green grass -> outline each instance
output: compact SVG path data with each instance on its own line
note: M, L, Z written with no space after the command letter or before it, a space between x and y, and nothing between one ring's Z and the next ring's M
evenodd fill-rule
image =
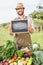
M9 30L2 27L0 29L0 45L1 45L5 44L7 40L13 40L13 37L9 35Z
M31 34L32 43L36 42L40 44L41 48L43 48L43 32L39 32Z
M7 40L14 40L13 37L14 36L9 35L9 31L8 28L6 28L0 27L0 45L1 45L5 44ZM32 43L36 42L40 44L41 48L43 48L43 32L38 32L31 34Z

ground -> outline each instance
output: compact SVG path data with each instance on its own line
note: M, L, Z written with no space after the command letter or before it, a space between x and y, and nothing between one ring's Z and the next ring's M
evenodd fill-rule
M13 37L14 36L9 35L9 29L8 28L0 27L0 45L1 45L5 44L7 40L14 40ZM40 44L41 48L43 48L43 32L36 32L32 34L31 35L32 43L36 42Z

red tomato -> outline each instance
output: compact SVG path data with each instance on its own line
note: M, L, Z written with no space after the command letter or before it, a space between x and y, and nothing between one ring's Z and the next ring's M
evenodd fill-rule
M32 52L33 51L29 49L28 52L28 54L31 54Z
M16 60L17 58L17 56L13 56L12 60L13 59Z

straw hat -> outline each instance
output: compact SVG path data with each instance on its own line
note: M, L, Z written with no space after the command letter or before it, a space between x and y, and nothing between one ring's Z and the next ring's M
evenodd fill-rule
M23 3L17 3L17 5L15 9L17 10L19 8L24 8L24 7Z

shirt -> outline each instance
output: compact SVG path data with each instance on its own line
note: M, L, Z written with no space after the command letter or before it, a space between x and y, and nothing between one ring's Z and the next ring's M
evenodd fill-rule
M31 24L33 29L35 30L34 25L32 18L28 17L30 16L25 16L25 14L23 19L26 20L27 19L28 20L28 24ZM16 17L15 20L20 20L20 18L18 17Z

